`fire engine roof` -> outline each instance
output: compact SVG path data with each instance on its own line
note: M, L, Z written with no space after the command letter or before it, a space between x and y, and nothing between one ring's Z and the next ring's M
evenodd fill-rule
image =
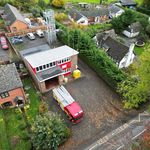
M77 113L82 113L83 112L80 106L77 102L74 102L69 105L67 106L66 107L73 117L76 118L79 114Z
M42 65L47 64L51 62L57 61L65 58L70 57L74 55L78 55L76 54L80 53L66 45L59 47L56 48L43 51L39 51L23 57L29 62L29 63L33 68L38 67Z

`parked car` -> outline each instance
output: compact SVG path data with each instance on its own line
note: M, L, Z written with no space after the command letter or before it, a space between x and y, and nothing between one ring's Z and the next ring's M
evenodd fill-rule
M27 33L27 36L30 40L34 40L35 38L34 34L32 33Z
M43 31L39 29L40 30L36 30L36 34L40 37L44 37L44 32Z
M9 48L8 45L7 41L5 37L6 36L2 36L0 37L0 41L2 48L2 49L7 50Z
M18 39L22 39L24 37L20 36L15 36L12 38Z
M23 42L23 40L21 39L12 38L12 44L18 44Z

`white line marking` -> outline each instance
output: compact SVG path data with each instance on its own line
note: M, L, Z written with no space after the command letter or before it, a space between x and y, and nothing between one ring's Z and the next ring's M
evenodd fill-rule
M143 133L144 132L147 130L145 128L144 130L140 132L140 133L133 137L132 136L132 140L133 140Z
M115 150L119 150L125 146L123 145L120 146L120 147Z

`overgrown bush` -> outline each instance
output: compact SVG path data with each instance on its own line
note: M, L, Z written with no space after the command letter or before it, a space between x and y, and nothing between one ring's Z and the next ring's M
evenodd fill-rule
M38 150L48 150L52 149L53 150L57 150L59 145L63 143L63 142L67 140L67 139L70 135L70 130L66 125L62 119L61 119L59 115L52 113L49 112L41 116L42 115L38 115L35 120L34 124L32 126L32 140L34 147Z

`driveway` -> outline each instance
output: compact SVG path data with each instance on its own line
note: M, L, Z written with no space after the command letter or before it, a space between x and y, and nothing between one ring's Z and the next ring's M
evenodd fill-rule
M108 133L112 130L118 127L129 120L132 116L129 117L127 113L123 111L121 101L119 97L103 80L99 78L96 73L89 68L86 64L81 61L79 61L79 67L81 71L85 76L73 82L69 83L65 86L67 90L68 90L75 100L79 102L85 113L82 122L76 125L72 125L53 99L50 92L45 95L49 98L48 99L49 106L50 111L58 112L58 113L62 114L63 117L72 130L72 134L68 141L59 148L59 150L82 150L99 138L102 137ZM132 112L133 117L136 113L136 111L132 111Z

